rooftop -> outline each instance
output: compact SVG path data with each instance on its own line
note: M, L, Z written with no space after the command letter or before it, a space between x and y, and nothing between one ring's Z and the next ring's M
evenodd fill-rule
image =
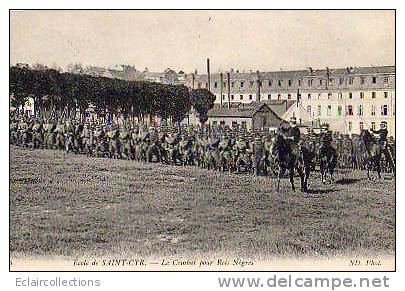
M265 80L268 79L299 78L322 76L326 76L329 70L329 76L354 75L384 74L395 74L395 66L371 66L369 67L353 67L333 69L315 69L309 68L305 70L276 71L266 72L260 72L260 78ZM229 77L233 80L241 79L249 81L250 80L257 80L258 72L241 73L231 72ZM207 78L207 74L195 75L195 82L205 82ZM211 81L216 81L220 80L220 72L215 74L211 74ZM223 81L225 82L227 79L227 73L223 73Z
M228 103L223 103L223 105L215 104L213 108L208 111L208 117L229 117L252 118L254 114L265 107L267 109L271 111L281 119L281 117L296 101L278 100L267 100L265 101L253 101L249 103L231 102L228 109Z

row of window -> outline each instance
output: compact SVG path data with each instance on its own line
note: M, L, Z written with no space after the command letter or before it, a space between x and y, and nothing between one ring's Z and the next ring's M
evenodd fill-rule
M359 98L362 99L364 99L366 94L365 93L367 92L360 92L359 94ZM371 91L371 98L373 98L373 99L377 97L377 92L373 91L372 93ZM353 91L348 93L348 98L351 99L353 99L354 95ZM343 93L341 92L340 91L337 95L338 99L343 99ZM389 96L389 92L385 91L382 93L384 94L384 98L388 98ZM333 93L328 93L327 97L329 98L327 99L331 99L333 95L331 94ZM308 93L307 96L308 99L311 99L312 97L311 93ZM321 93L316 94L318 95L318 100L321 96Z
M241 128L246 129L247 127L247 123L246 121L242 121L240 125ZM239 127L239 125L237 121L232 121L232 127L234 128ZM223 120L221 120L219 124L222 126L226 125L225 124L225 121ZM219 125L218 124L218 122L216 121L212 121L212 125L215 126Z
M350 121L348 123L348 130L349 132L353 131L353 123L354 122ZM364 122L360 121L359 124L359 129L360 131L364 129ZM375 122L371 122L371 128L372 130L376 130L376 124ZM384 121L381 123L385 123L386 126L388 126L388 122Z
M307 83L309 87L316 85L322 86L325 85L335 85L333 84L343 85L347 84L351 85L355 83L355 78L359 78L360 84L365 84L368 78L371 84L377 84L377 77L375 76L370 77L366 76L357 77L351 76L353 77L340 77L336 79L334 78L329 78L329 82L327 78L316 79L312 78L306 79ZM302 86L304 80L300 79L296 80L291 79L285 80L275 80L270 79L265 81L237 81L242 89L247 84L251 87L258 84L261 88L265 84L272 88L276 83L278 87L292 87L295 82L298 86ZM383 76L382 80L386 85L390 80L390 76ZM219 88L221 82L214 82L214 88ZM231 87L235 87L236 81L231 81ZM227 82L223 82L222 87L225 88L227 87ZM197 84L199 89L202 87L202 83L200 82ZM205 88L208 88L208 82L205 83ZM317 82L314 81L317 80Z
M347 105L345 109L345 115L349 116L353 116L354 114L353 105ZM387 116L388 114L388 105L381 105L381 116ZM359 116L363 116L364 114L364 109L363 105L359 104L357 107L357 115ZM326 108L326 116L332 116L332 105L327 105ZM343 115L343 106L339 105L337 107L337 115L338 117ZM322 115L322 106L318 105L316 109L316 113L317 117ZM371 115L374 116L376 115L376 107L375 105L371 105ZM315 112L312 112L312 106L308 104L307 108L307 112L311 115Z
M268 101L275 97L275 95L277 95L277 99L280 100L281 98L281 94L276 94L272 95L273 94L267 94ZM348 95L348 99L353 99L354 97L354 93L349 91ZM360 100L365 98L365 92L360 92L359 96ZM377 92L371 92L371 98L373 99L377 97ZM312 99L313 95L313 94L309 93L307 94L306 95L307 99ZM385 91L384 93L383 91L384 97L384 98L388 98L389 96L389 92ZM343 93L341 92L337 95L338 99L343 99ZM293 94L289 93L287 95L287 99L290 100L292 99L292 95ZM254 95L250 94L248 96L248 100L253 100L253 96ZM244 96L245 95L241 94L239 96L240 100L244 100ZM328 99L332 99L332 93L328 93ZM231 93L231 101L235 99L235 95ZM322 95L320 93L317 94L318 99L320 99ZM226 95L222 95L222 99L224 100L226 99ZM300 94L301 96L302 98L302 94Z

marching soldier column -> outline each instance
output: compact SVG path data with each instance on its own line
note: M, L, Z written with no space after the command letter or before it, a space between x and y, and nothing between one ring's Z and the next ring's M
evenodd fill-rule
M307 133L302 135L295 118L291 118L287 128L281 124L277 132L250 132L240 129L225 127L212 128L187 126L183 127L147 127L141 124L135 125L104 125L100 123L82 122L75 120L44 120L16 115L12 115L10 121L10 143L23 147L30 147L34 149L46 149L61 150L94 157L103 157L132 160L147 162L159 162L174 165L192 165L210 169L233 172L248 172L263 175L272 174L272 136L279 133L291 144L292 152L298 157L302 157L302 146L315 154L314 166L317 162L319 156L326 155L328 148L334 148L337 153L338 167L353 169L364 169L364 153L359 135L350 136L331 132L326 124L321 125L319 133L315 133L316 128L308 128ZM388 138L388 132L383 122L380 129L372 132L377 135L383 156L386 171L394 171L395 142L392 138Z

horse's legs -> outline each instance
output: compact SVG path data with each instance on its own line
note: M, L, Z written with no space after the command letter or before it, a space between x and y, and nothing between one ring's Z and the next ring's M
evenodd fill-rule
M372 166L370 162L367 162L367 174L368 180L371 180L370 174L371 166Z
M301 191L304 192L306 191L305 176L305 174L303 169L300 165L297 167L297 171L300 177L301 183ZM290 177L291 179L291 176Z
M321 179L323 184L325 184L326 180L326 178L324 166L323 162L321 160L320 167Z
M331 184L334 180L333 176L334 174L334 167L335 166L331 165L329 166L330 180Z
M280 187L280 182L282 174L283 176L284 171L281 166L280 164L279 166L277 178L277 191L279 191Z
M293 191L295 192L294 179L294 167L292 167L294 166L290 167L289 178L292 190Z
M375 165L379 180L380 178L381 180L381 169L380 160L378 160L377 162L376 160L376 165Z

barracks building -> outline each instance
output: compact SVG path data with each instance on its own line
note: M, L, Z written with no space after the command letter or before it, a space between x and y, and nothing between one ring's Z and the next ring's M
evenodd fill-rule
M316 126L323 123L328 123L331 130L346 134L358 134L361 129L378 129L381 122L386 122L390 135L395 135L395 66L374 66L370 67L352 67L340 69L312 69L292 71L260 72L241 73L237 72L210 75L210 80L208 84L208 75L188 75L187 85L192 88L208 88L216 97L215 106L209 113L209 123L213 125L222 123L249 128L255 128L254 121L250 116L256 115L255 110L264 111L270 109L272 115L272 105L285 101L287 106L281 106L282 110L277 112L279 118L287 120L294 115L300 124ZM260 107L256 102L267 103L268 107ZM250 102L252 106L247 106Z

